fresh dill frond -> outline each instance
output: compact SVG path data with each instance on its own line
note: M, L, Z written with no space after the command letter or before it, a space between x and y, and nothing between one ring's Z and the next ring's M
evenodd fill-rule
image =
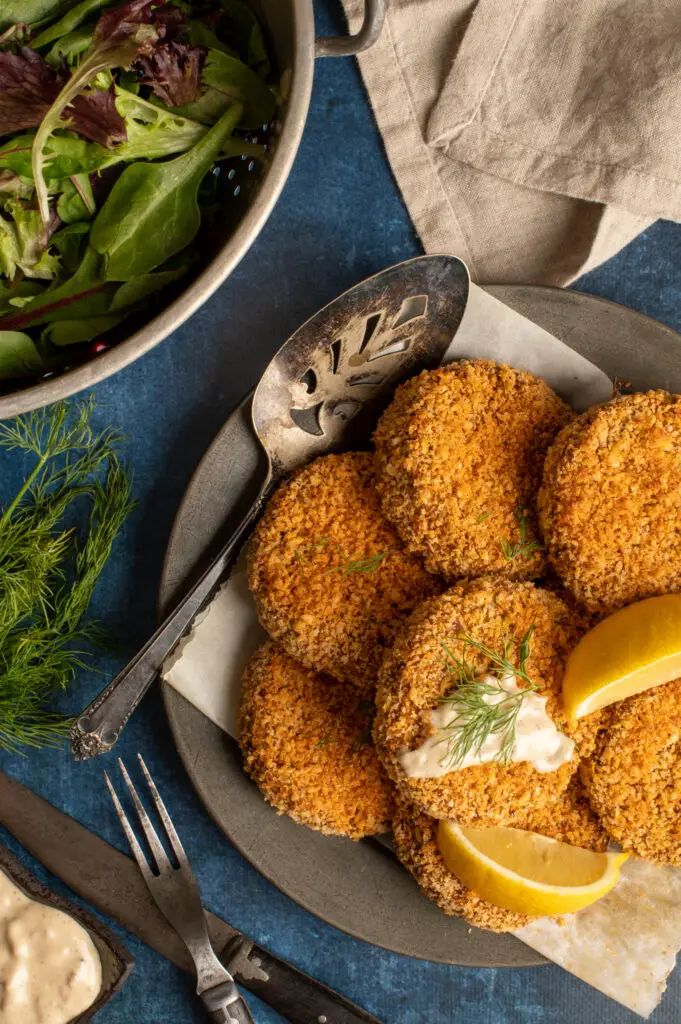
M350 557L343 555L343 561L337 566L331 568L326 571L325 575L327 575L338 572L344 577L356 573L360 573L366 575L373 575L390 555L391 551L386 551L357 557Z
M493 760L507 764L512 756L515 743L515 731L518 715L525 697L539 688L527 675L527 664L531 649L531 639L534 629L533 623L519 641L505 636L501 653L466 633L458 635L462 648L461 657L456 657L448 645L443 642L446 669L458 676L456 688L450 696L442 698L441 703L451 704L456 716L444 730L451 732L443 762L451 770L461 765L470 753L478 755L489 735L501 735L501 745ZM526 688L514 693L506 693L497 683L490 683L479 677L465 656L469 648L489 661L485 674L495 676L499 680L511 675L519 677L527 684ZM511 652L516 649L518 666L511 659ZM484 697L500 698L489 704Z
M477 518L477 523L480 524L487 520L489 517L493 515L493 514L492 510L482 514Z
M92 645L102 638L97 625L83 620L97 581L108 558L114 540L131 507L129 476L117 458L120 435L109 428L96 434L91 427L92 401L75 405L61 403L0 425L0 449L24 452L33 462L19 491L0 512L0 747L17 753L22 746L56 746L68 732L69 720L47 709L50 700L68 687L79 669L87 668Z
M382 563L391 553L390 551L381 552L362 556L348 556L337 543L333 547L341 560L338 564L326 569L324 576L339 573L344 577L356 573L367 575L373 575L378 569ZM305 569L312 556L326 549L331 542L331 537L319 537L295 550L294 557L300 568L301 572L305 575Z
M309 560L309 556L317 551L326 547L330 541L330 537L321 537L315 539L310 543L296 549L294 553L294 559L298 562L302 573L305 574L305 566Z
M507 561L511 561L521 555L527 558L535 551L540 549L542 545L538 540L534 540L528 541L529 529L529 520L526 511L522 505L518 505L515 510L515 517L518 524L520 539L518 543L512 544L499 536L498 540L503 554Z

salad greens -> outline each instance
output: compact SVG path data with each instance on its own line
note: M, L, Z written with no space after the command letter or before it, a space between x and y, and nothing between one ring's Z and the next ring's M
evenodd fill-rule
M277 99L263 34L257 18L243 0L5 0L0 6L0 381L34 377L63 363L65 346L94 344L129 316L142 310L148 298L182 276L197 258L192 245L202 223L202 203L215 202L215 176L225 158L262 158L264 147L246 133L259 130L274 117Z
M219 153L224 138L232 133L243 112L241 104L235 104L228 109L206 135L185 154L168 161L157 163L136 162L125 169L114 186L105 205L95 220L90 235L91 246L105 258L105 275L108 280L127 281L148 273L184 248L193 240L199 228L201 218L197 195L202 180Z

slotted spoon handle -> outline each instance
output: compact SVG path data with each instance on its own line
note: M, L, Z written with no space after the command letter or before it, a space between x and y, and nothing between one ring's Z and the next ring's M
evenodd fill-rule
M230 567L244 535L259 513L267 491L267 481L254 502L225 545L186 595L168 616L141 650L83 711L73 724L71 731L71 752L75 760L86 760L107 752L115 745L130 717L155 678L165 660L190 626L196 615Z

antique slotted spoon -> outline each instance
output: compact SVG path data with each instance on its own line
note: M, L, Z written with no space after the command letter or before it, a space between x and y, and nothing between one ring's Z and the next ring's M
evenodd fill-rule
M259 514L274 486L286 475L318 455L342 448L365 447L372 425L391 397L396 385L419 369L438 366L463 316L469 289L468 270L458 258L449 256L425 256L405 261L361 282L316 313L283 344L266 369L253 395L252 426L267 455L267 470L258 495L220 552L143 648L76 719L71 734L71 754L80 761L110 751L162 665L231 565L246 533Z

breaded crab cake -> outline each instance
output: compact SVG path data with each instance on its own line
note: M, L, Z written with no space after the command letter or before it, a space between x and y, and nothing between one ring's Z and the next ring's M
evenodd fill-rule
M428 569L452 581L460 577L475 577L493 573L520 580L541 576L545 559L537 538L535 500L546 450L560 429L573 418L570 410L545 382L531 374L486 360L455 363L419 374L397 389L394 399L381 418L375 433L377 484L385 513L411 551L422 556Z
M581 719L575 731L570 729L562 709L561 686L566 657L582 634L582 621L556 596L529 583L515 583L495 576L459 584L444 594L424 602L407 621L384 660L379 676L374 736L383 764L403 796L434 818L452 818L466 825L504 825L522 828L541 805L551 806L564 793L582 758L593 748L599 713ZM399 755L419 747L434 731L430 713L440 706L442 699L453 694L461 678L460 663L465 657L470 675L483 676L493 662L469 641L500 654L507 645L509 660L516 669L521 659L521 642L529 635L529 654L525 661L525 673L546 699L546 714L576 743L572 758L553 771L540 772L527 761L505 764L498 761L454 769L437 778L407 777ZM523 690L528 683L517 676L516 683Z
M438 820L425 814L400 796L396 799L396 806L393 822L393 835L394 847L399 860L415 879L425 895L439 906L446 914L463 918L471 924L497 932L510 931L521 927L530 920L528 916L498 907L487 902L465 886L447 867L437 845Z
M609 723L598 736L595 753L580 768L590 803L608 834L625 849L644 859L662 864L681 865L681 681L676 679L609 707Z
M248 556L248 579L263 626L282 647L303 665L355 685L368 697L372 697L384 648L390 644L396 624L424 598L440 589L439 581L427 572L420 561L407 553L397 535L382 514L374 483L372 456L365 452L320 457L283 483L272 498L251 539Z
M251 658L243 674L240 716L240 741L245 769L277 812L324 833L347 836L355 840L367 836L388 831L393 813L393 789L384 773L371 740L372 705L351 688L302 667L268 640Z
M574 596L591 610L606 613L643 598L681 591L681 397L660 390L625 396L589 410L562 430L547 455L538 502L540 526L552 564Z
M472 925L498 932L514 930L529 922L533 918L492 905L462 884L447 867L437 845L438 821L420 811L399 796L393 821L394 845L398 858L416 880L423 892L447 914L462 917ZM606 851L607 840L578 785L573 782L548 815L541 809L534 819L528 820L526 828L562 842L600 852Z

